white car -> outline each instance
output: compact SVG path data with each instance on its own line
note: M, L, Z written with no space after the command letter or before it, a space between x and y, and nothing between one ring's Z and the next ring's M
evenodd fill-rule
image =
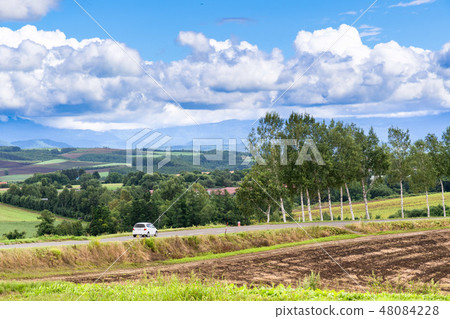
M148 237L152 236L156 237L158 232L157 231L156 227L152 224L148 222L139 222L134 225L132 235L133 233L133 237L136 237L138 235L144 237Z

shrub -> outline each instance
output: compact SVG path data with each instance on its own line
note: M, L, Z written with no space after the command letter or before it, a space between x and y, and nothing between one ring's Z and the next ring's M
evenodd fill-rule
M385 197L390 196L395 194L395 193L390 187L385 184L376 184L369 192L369 197L372 199L380 197Z
M409 218L424 217L428 217L427 208L422 209L404 210L404 213L405 217ZM436 206L431 206L430 209L430 216L433 217L438 217L443 216L443 207L442 205L438 205ZM399 210L394 214L390 215L389 218L401 218L401 210ZM446 210L450 210L449 209L446 205Z
M6 238L10 240L19 239L25 238L25 232L19 232L16 228L15 230L8 233L3 234Z
M85 234L81 221L70 222L68 221L63 221L62 223L57 226L56 227L56 234L60 235L61 236L81 236Z
M54 214L47 210L44 210L38 218L39 219L41 220L41 223L35 226L38 228L37 233L38 236L42 236L48 234L55 234L56 230L54 225L55 219L55 218Z

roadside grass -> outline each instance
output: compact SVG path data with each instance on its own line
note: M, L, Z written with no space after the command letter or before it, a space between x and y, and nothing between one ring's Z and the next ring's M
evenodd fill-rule
M7 245L13 244L30 243L57 241L78 240L80 241L89 240L93 241L103 239L132 236L132 232L124 232L120 233L110 234L95 236L63 236L51 235L36 237L29 237L22 239L11 240L1 239L2 232L1 223L0 225L0 243ZM196 226L180 228L176 228L158 229L159 233L171 232L175 231L194 230L206 229L215 228L225 228L227 225L220 225L210 224L212 225ZM34 227L31 223L28 225L21 222L12 222L16 224L7 225L8 221L5 224L5 229L9 231L16 229L23 231L32 230L36 231ZM84 228L89 223L83 222ZM37 223L33 225L37 225Z
M357 232L366 234L381 233L388 233L400 231L418 231L428 229L428 230L435 229L439 229L446 228L450 227L450 219L430 219L426 220L406 221L399 221L382 223L378 222L362 223L355 223L345 226L349 229Z
M72 300L93 301L299 301L303 300L314 301L407 301L450 301L450 296L432 292L428 293L366 293L326 290L298 287L280 285L276 286L241 286L211 279L201 280L193 276L189 279L183 280L174 276L167 278L160 276L155 280L149 280L143 279L137 282L130 282L110 284L78 284L67 282L0 282L0 300L24 300L28 301L63 300L68 301Z
M26 271L42 272L53 271L58 268L65 269L75 269L89 267L93 265L102 266L109 265L121 256L119 264L146 264L158 261L217 254L238 251L253 248L273 246L279 244L300 242L311 239L302 229L296 228L265 231L257 231L237 233L225 235L206 235L177 237L153 238L138 240L131 248L129 242L113 242L101 243L97 241L92 241L86 245L73 245L54 247L48 247L28 249L6 249L0 250L0 274L17 274ZM341 235L353 235L346 229L322 226L308 227L308 234L314 238L330 237Z
M399 196L395 198L383 199L374 199L368 201L369 212L373 220L378 214L381 219L387 219L390 215L394 214L401 209L401 200ZM426 208L426 195L410 195L405 197L404 198L404 210L421 209ZM365 206L363 201L352 203L354 214L356 219L365 219ZM430 206L442 205L442 197L441 193L434 193L429 195L429 202ZM340 215L340 203L332 203L332 208L333 214L336 220ZM344 202L344 219L346 218L351 219L350 209L348 203L349 202ZM313 218L317 218L320 216L318 204L315 204L312 208L312 214ZM301 210L297 208L293 212L293 216L297 221L301 216ZM323 201L322 205L323 213L329 214L328 202ZM448 191L445 195L446 199L450 198L450 194ZM306 219L308 214L307 208L305 205L305 209Z

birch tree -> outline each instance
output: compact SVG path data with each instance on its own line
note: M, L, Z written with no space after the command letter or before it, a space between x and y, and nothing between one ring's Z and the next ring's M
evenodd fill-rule
M379 178L389 170L389 153L386 147L380 144L380 142L372 127L366 136L362 129L356 131L356 142L360 145L359 150L361 151L360 158L359 172L358 176L361 184L365 208L365 214L367 219L371 219L369 211L367 194Z
M285 121L275 112L273 113L267 113L264 118L260 119L258 127L249 134L249 141L253 148L257 150L265 162L265 165L257 164L262 170L266 170L271 176L271 182L273 201L277 200L277 203L273 203L280 207L282 215L283 222L286 222L286 211L284 205L284 201L283 197L286 196L287 190L283 182L283 174L286 164L281 161L285 151L282 145L277 145L275 141L285 138ZM268 187L268 185L259 185L263 187Z
M426 197L427 212L427 216L430 217L430 209L428 193L430 188L434 186L436 181L436 170L431 159L431 154L427 150L427 143L423 140L417 140L414 144L411 149L411 164L412 166L411 183L412 190L417 193L425 191Z
M269 172L261 169L261 167L254 165L245 177L236 193L236 202L239 209L246 216L250 217L263 215L267 223L270 223L272 208L276 204L273 202L272 197L277 194L277 190L272 187L271 176Z
M336 184L339 185L341 193L341 219L343 219L342 187L344 187L347 194L350 212L353 221L355 218L348 184L354 181L359 170L361 152L359 147L355 141L353 132L356 128L350 125L345 125L341 122L337 122L335 126L332 129L331 136L333 148L333 156L336 173Z
M287 186L293 196L294 196L300 192L302 215L302 221L305 221L304 194L306 197L306 201L308 212L308 217L309 221L312 221L311 203L310 196L310 190L315 188L313 187L312 174L308 166L303 162L299 163L298 160L303 155L302 151L308 138L312 136L311 130L315 122L314 118L307 114L292 113L286 123L286 138L292 140L294 143L289 150L289 154L288 165L284 167L283 181Z
M391 179L396 181L400 183L401 206L401 215L404 219L404 213L403 184L411 174L411 167L409 159L409 155L411 144L409 130L404 131L398 128L391 127L388 131L388 139L391 150L391 164L390 168L389 175Z

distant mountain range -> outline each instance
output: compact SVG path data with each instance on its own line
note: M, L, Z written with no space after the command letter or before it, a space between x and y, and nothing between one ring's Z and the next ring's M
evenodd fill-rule
M53 147L57 148L66 147L90 148L103 147L122 149L126 149L126 141L141 130L114 130L102 132L87 130L61 129L47 127L25 119L10 119L6 122L0 122L0 144L5 146L14 145L24 148L46 148ZM245 121L231 120L218 123L157 129L151 132L159 132L163 136L168 136L172 139L161 147L161 149L169 145L174 149L192 149L193 139L223 139L224 149L228 149L228 139L237 139L238 141L238 150L244 150L244 145L239 142L241 138L246 138L251 128L252 121ZM206 145L202 150L207 149ZM212 145L216 142L212 140ZM204 141L203 144L208 143Z
M10 145L17 146L18 146L23 149L42 148L68 148L73 146L63 142L58 142L53 140L47 139L31 139L33 140L15 141L10 143Z
M26 119L9 117L7 121L0 123L0 145L15 145L25 148L73 147L86 148L106 147L120 149L126 149L126 141L141 130L113 130L102 132L88 130L62 129L47 127ZM215 144L217 139L223 139L223 148L228 149L229 139L237 139L237 150L242 151L246 150L240 139L246 139L252 128L259 125L252 120L243 121L239 120L228 120L217 123L156 129L152 132L159 132L163 136L172 137L169 141L159 148L163 149L169 145L174 149L192 149L193 139L211 139L211 144ZM423 138L428 133L434 133L440 136L445 128L449 126L447 117L436 115L414 118L397 118L393 121L388 121L384 118L351 118L344 120L348 123L353 122L367 131L372 125L382 141L387 141L387 135L388 129L393 123L400 128L410 130L412 140ZM201 150L209 149L206 145ZM203 145L209 141L203 141Z

